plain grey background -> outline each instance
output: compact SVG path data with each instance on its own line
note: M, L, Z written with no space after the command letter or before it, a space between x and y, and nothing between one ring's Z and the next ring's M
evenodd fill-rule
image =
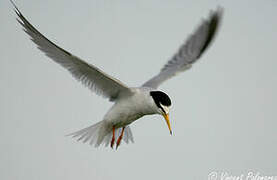
M113 1L109 0L58 0L39 1L31 0L19 0L15 2L26 18L48 38L65 49L91 63L130 86L138 86L157 73L165 62L171 57L186 38L209 13L219 5L225 9L222 26L213 44L192 69L179 75L162 85L161 89L169 94L173 102L170 115L174 135L170 137L166 124L161 116L145 116L131 125L136 144L123 144L117 151L102 147L97 149L86 144L78 143L65 135L100 121L112 104L91 92L78 83L61 67L53 62L36 48L15 20L16 16L9 1L1 0L0 7L1 30L0 37L0 90L0 179L16 179L27 180L47 179L56 180L65 179L69 180L144 179L207 179L208 174L213 171L226 171L234 175L245 174L250 171L259 172L263 175L277 175L276 101L277 35L277 0L249 0L245 1L233 0L188 1L184 0L163 1L153 0L130 1L124 0Z

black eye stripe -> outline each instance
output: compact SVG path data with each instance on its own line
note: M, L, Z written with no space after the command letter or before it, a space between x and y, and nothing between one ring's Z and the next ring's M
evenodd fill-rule
M157 106L157 107L161 108L163 112L165 112L163 108L161 107L161 103L164 106L169 106L171 105L171 101L168 95L160 91L151 91L150 94L154 100L154 101Z

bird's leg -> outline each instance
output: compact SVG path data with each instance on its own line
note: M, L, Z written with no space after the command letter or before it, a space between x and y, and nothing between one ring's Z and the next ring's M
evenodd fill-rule
M112 130L113 132L111 143L110 145L112 149L114 144L115 138L115 128L114 125Z
M125 127L123 127L120 135L117 141L116 148L117 149L120 144L123 137Z

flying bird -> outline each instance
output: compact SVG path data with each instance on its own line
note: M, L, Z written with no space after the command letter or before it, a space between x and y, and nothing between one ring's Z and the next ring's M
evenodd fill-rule
M162 83L179 73L184 71L190 68L194 62L198 60L211 44L214 39L219 27L222 17L223 11L221 7L211 11L208 18L204 19L191 35L190 35L168 62L164 65L159 73L138 87L129 87L117 79L109 75L93 65L88 63L60 47L52 42L36 29L23 15L16 6L12 0L11 1L14 7L15 12L18 16L17 20L22 26L24 31L29 35L31 40L36 44L38 48L54 61L69 71L73 77L91 90L97 94L109 99L113 104L104 116L103 120L99 122L69 135L81 141L86 142L97 147L102 144L113 148L116 143L116 150L123 139L126 143L134 142L132 133L130 128L130 124L145 115L159 114L163 116L171 134L172 132L169 117L169 110L172 102L167 94L157 89Z

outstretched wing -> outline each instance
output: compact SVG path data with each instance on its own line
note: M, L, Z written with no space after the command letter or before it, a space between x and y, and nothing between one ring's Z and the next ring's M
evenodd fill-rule
M81 82L90 89L98 94L110 99L112 102L117 98L122 95L127 95L132 92L130 89L118 80L108 75L96 67L87 63L84 61L61 48L49 40L30 24L26 18L22 14L13 2L11 1L14 6L16 14L18 15L17 21L22 25L25 32L29 35L31 39L38 47L42 51L49 57L57 63L66 69L72 74L74 78Z
M195 32L189 36L185 43L180 47L178 51L164 66L161 70L159 74L155 76L141 86L156 88L162 83L168 79L174 76L178 73L188 69L192 66L192 64L198 60L212 42L218 30L222 16L222 12L223 12L222 8L219 8L215 11L210 11L210 17L202 22Z

